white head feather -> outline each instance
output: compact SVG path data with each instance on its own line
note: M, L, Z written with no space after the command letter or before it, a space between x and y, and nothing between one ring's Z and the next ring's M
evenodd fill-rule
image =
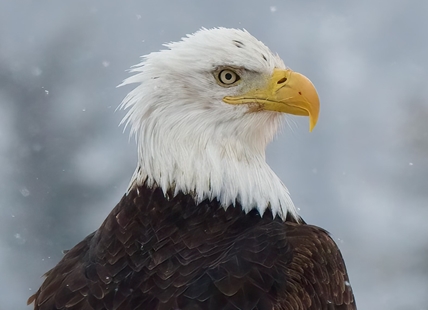
M269 206L273 214L285 219L288 213L296 218L297 212L287 189L265 161L265 149L276 133L281 121L281 113L268 111L250 111L249 105L230 105L221 100L226 96L237 95L260 85L273 73L274 68L286 69L284 63L263 44L246 31L234 29L216 28L201 30L177 42L166 44L167 49L144 56L142 62L130 71L137 73L124 81L122 85L134 83L140 84L127 95L119 108L129 109L122 122L131 127L131 134L135 135L138 148L138 166L131 182L131 187L141 185L145 182L150 186L160 186L164 192L173 189L176 195L179 191L193 195L197 203L207 199L218 199L224 208L239 202L246 213L255 208L262 214ZM239 68L242 81L235 87L225 87L218 84L213 73L217 68L225 66Z

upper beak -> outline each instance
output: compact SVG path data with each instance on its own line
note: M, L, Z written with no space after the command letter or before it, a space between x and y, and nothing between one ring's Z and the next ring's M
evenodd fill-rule
M266 87L253 89L243 95L237 96L227 96L223 98L223 101L230 104L257 104L261 109L265 110L274 111L297 115L309 116L309 129L311 132L317 123L319 112L319 98L316 89L310 80L303 75L291 70L275 69L268 81Z

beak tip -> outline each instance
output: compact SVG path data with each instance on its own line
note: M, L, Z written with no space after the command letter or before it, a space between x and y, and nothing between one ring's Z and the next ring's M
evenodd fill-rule
M312 132L315 127L317 123L317 119L315 119L312 117L310 117L309 122L309 132Z

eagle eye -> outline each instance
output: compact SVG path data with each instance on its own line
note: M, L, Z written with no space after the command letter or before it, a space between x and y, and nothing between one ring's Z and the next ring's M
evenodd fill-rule
M218 75L218 81L224 86L231 86L235 83L240 80L240 78L238 74L234 71L230 69L223 69L225 70L221 70Z

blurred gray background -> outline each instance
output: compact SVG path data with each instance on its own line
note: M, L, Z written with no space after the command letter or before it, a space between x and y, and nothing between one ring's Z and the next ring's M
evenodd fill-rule
M26 301L42 282L41 275L56 264L62 256L62 250L68 249L97 228L124 193L136 164L136 147L118 125L125 112L114 110L131 87L115 88L128 74L125 69L139 62L139 56L160 49L162 43L176 40L203 27L219 26L245 28L280 55L289 67L308 76L318 89L322 104L319 122L313 133L308 133L308 119L289 117L289 123L268 149L268 161L288 187L305 221L329 229L341 249L345 258L359 309L428 309L428 1L332 1L66 1L2 1L0 6L0 310L28 309Z

